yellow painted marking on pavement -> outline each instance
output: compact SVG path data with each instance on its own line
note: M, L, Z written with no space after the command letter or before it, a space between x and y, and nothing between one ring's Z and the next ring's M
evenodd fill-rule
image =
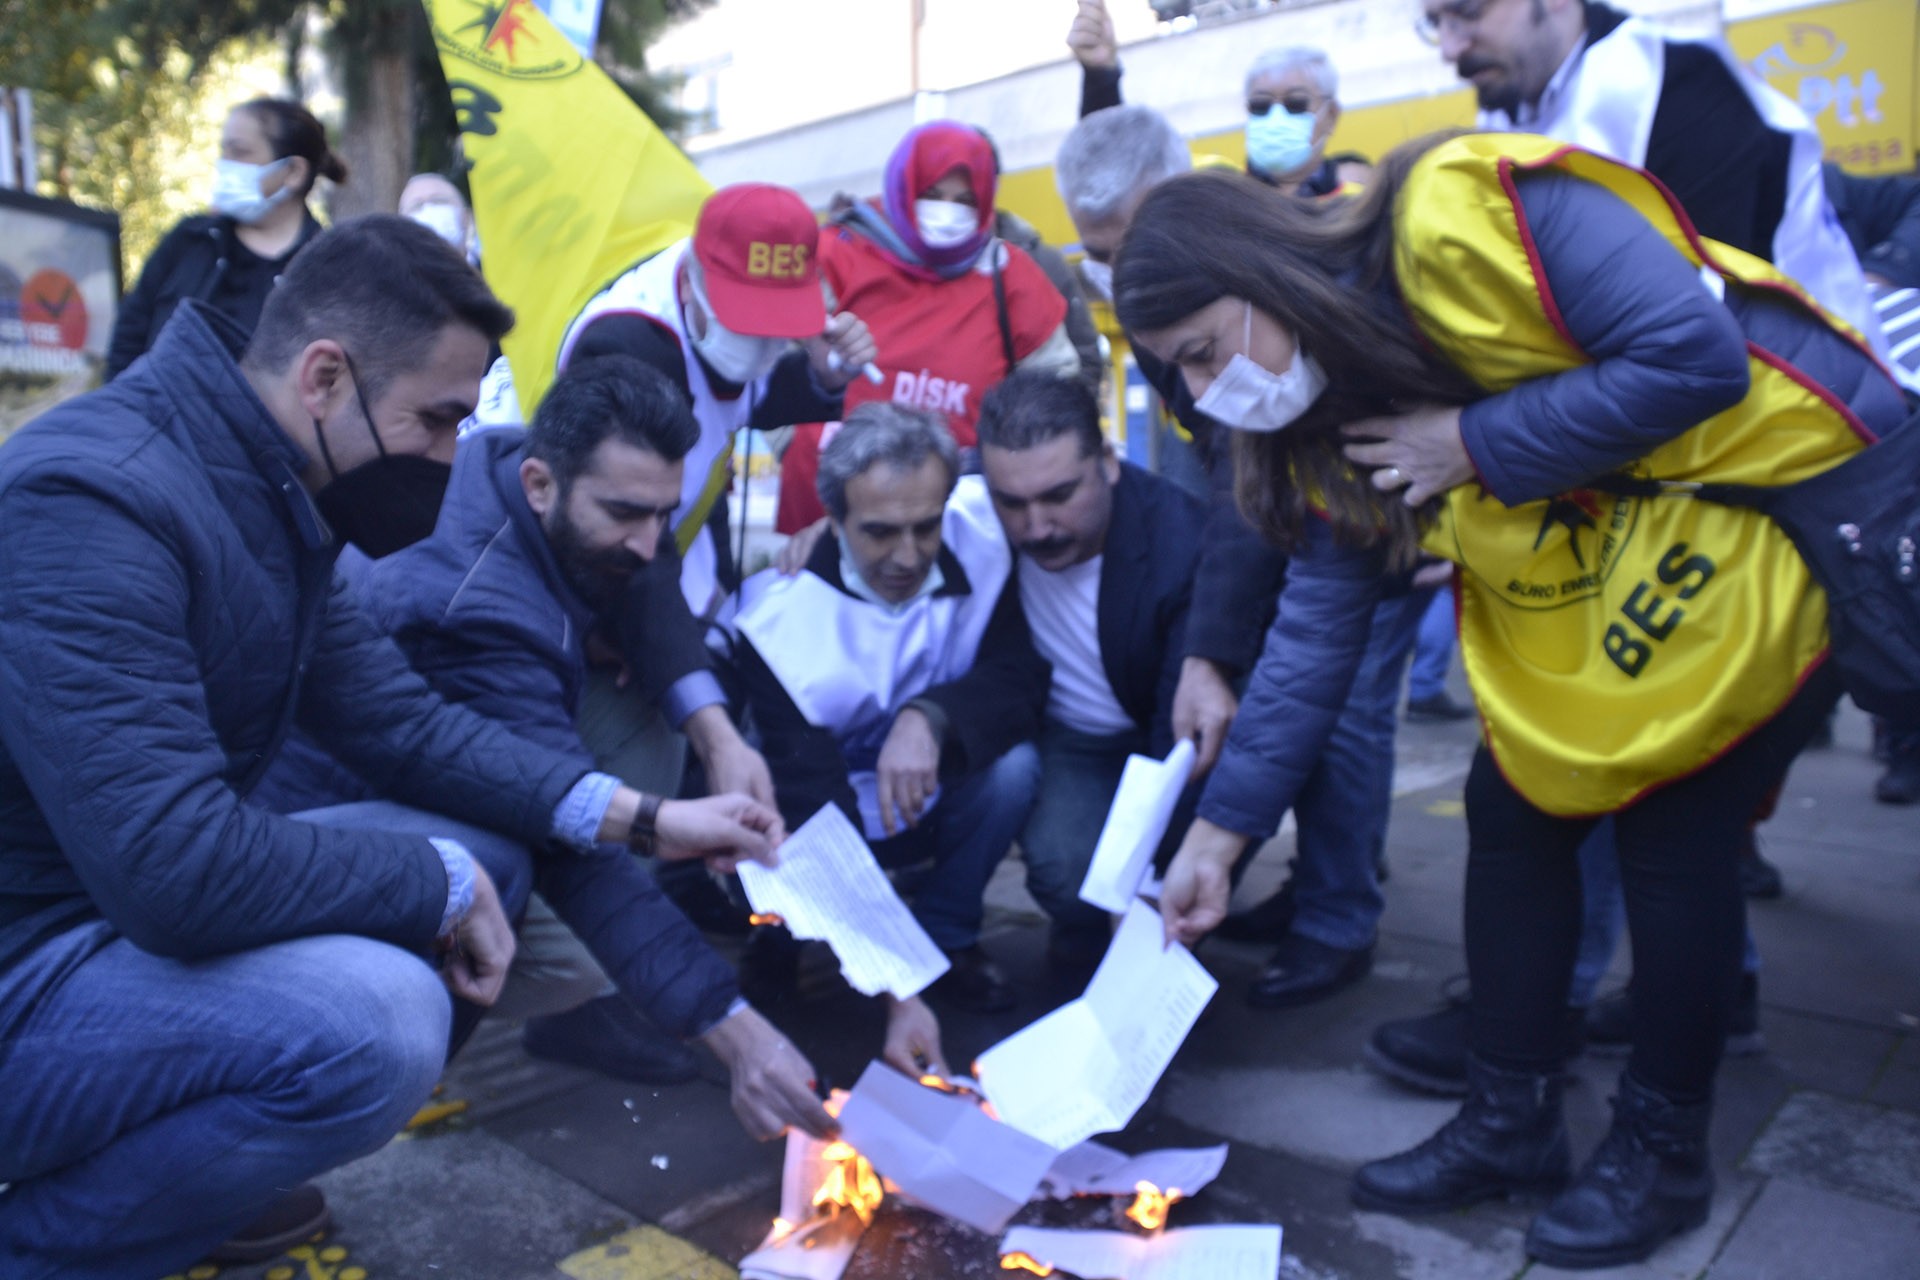
M298 1267L282 1265L273 1267L266 1272L264 1280L367 1280L368 1272L359 1266L346 1266L349 1255L345 1247L335 1245L319 1248L303 1245L288 1250L285 1257L303 1265Z
M1462 817L1465 813L1465 805L1461 800L1447 799L1433 802L1424 808L1427 814L1440 817Z
M643 1226L620 1234L604 1244L572 1255L557 1264L558 1269L573 1280L737 1280L737 1273L732 1267L695 1246L655 1226Z
M404 1127L408 1131L414 1131L431 1126L467 1111L469 1104L467 1100L454 1100L442 1102L431 1102L419 1109Z
M184 1273L178 1273L163 1278L163 1280L215 1280L220 1274L220 1268L214 1265L202 1264L194 1267Z

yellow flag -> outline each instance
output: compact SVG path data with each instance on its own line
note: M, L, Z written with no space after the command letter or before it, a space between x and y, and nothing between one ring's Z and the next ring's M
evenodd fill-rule
M555 357L567 326L588 300L631 265L692 233L700 206L712 189L691 162L597 66L582 56L530 0L423 0L449 87L465 154L471 164L470 185L488 281L496 294L516 311L519 321L504 343L522 410L530 417L554 376Z

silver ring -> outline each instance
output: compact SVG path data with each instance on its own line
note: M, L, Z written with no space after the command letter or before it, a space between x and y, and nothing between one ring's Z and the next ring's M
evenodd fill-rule
M1391 466L1385 469L1385 474L1389 479L1388 481L1390 485L1395 486L1399 485L1403 479L1402 473L1399 468Z

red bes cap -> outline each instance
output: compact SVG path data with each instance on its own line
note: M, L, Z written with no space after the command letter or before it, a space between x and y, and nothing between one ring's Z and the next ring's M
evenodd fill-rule
M712 194L701 208L692 248L704 272L705 290L720 324L734 333L759 337L804 338L821 334L827 322L817 263L818 225L811 211L794 191L777 185L748 183L729 186Z

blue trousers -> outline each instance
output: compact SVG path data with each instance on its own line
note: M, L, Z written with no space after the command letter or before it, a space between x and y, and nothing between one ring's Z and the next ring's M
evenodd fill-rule
M1343 709L1316 765L1296 798L1297 852L1292 878L1294 933L1348 951L1372 945L1384 903L1375 866L1384 849L1391 802L1400 677L1428 601L1424 592L1389 598L1376 607L1367 649Z
M283 1191L384 1145L428 1097L447 1056L451 1001L439 978L423 958L383 942L344 934L308 937L206 959L175 960L143 952L100 921L81 926L51 940L0 977L0 1180L13 1185L0 1194L0 1274L12 1280L83 1276L91 1280L148 1280L189 1266L256 1216ZM310 815L327 825L444 836L491 855L510 840L394 804L373 803Z
M918 867L903 878L901 886L915 916L935 944L948 951L962 950L977 943L984 914L984 893L988 883L1024 823L1039 787L1039 756L1031 743L1016 744L989 766L942 790L934 810L908 831L872 844L879 865L891 869Z
M1433 590L1420 619L1409 672L1407 692L1411 702L1435 697L1445 692L1445 679L1451 663L1457 636L1453 587L1449 585Z
M1091 735L1049 722L1038 741L1043 788L1020 836L1029 892L1050 917L1055 945L1068 950L1101 955L1111 935L1108 913L1081 900L1078 895L1130 754L1151 754L1146 734L1135 731L1114 735ZM1191 787L1171 819L1161 853L1163 859L1176 847L1190 820L1198 789Z

